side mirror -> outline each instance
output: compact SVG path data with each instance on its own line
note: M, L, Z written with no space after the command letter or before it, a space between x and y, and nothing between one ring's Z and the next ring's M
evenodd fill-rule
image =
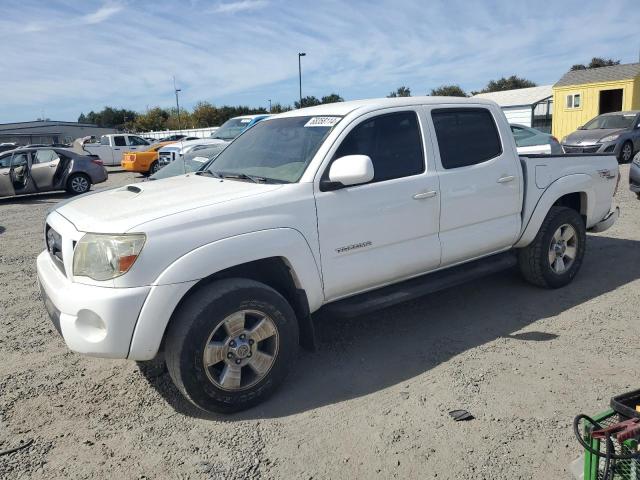
M329 173L329 180L322 183L322 190L334 190L350 186L362 184L370 182L374 177L374 168L370 157L366 155L348 155L339 158L332 163Z
M584 130L584 125L582 125L578 127L577 130Z

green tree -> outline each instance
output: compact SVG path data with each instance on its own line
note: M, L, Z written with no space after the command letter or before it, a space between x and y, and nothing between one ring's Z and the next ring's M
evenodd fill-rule
M478 93L485 93L509 90L533 87L537 86L536 83L527 79L513 75L509 77L503 77L497 80L493 80L489 81L486 87Z
M409 97L411 96L411 92L410 88L405 86L400 86L396 91L392 92L388 95L387 94L387 98L404 97Z
M81 113L78 118L77 122L80 123L87 123L87 120L85 115L81 111Z
M200 128L211 127L220 125L220 114L217 108L210 103L205 101L196 104L191 115L192 120L196 128Z
M322 97L320 102L323 104L343 102L344 100L341 96L335 93L330 94Z
M275 114L284 112L292 110L292 107L288 105L282 105L282 104L278 102L271 104L271 113Z
M314 96L305 96L307 97L303 97L301 102L297 100L294 104L296 109L307 107L309 107L319 105L323 102Z
M439 87L431 89L429 96L445 96L464 97L468 96L466 92L457 84L452 84L448 85L443 85Z
M146 112L138 115L134 123L134 129L137 131L157 131L165 130L166 121L170 114L165 110L159 107L154 107Z
M593 57L588 65L580 64L576 64L571 67L571 71L579 70L583 70L608 66L614 66L620 64L620 60L607 59L600 57Z

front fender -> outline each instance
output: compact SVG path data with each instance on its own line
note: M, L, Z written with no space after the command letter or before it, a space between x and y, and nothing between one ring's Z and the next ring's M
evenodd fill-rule
M297 287L305 290L311 311L317 310L322 304L324 299L320 273L308 244L303 235L297 230L290 228L277 228L239 235L219 240L200 247L179 258L163 271L155 281L139 315L132 338L128 358L135 360L150 360L156 355L162 341L165 330L178 303L199 280L225 269L248 262L273 257L282 257L287 261L292 270Z
M526 225L520 237L514 246L516 248L521 248L530 244L537 234L547 214L556 201L565 195L573 193L579 193L586 196L586 205L582 205L583 211L580 213L586 216L588 225L592 222L595 203L595 193L593 189L593 180L591 176L587 174L573 174L559 178L548 186L539 199L528 218L523 218L523 225Z

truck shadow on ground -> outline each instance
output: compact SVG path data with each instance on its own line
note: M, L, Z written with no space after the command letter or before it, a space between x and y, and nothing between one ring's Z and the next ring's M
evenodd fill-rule
M365 316L345 320L321 315L316 319L319 347L316 353L302 351L297 364L281 388L266 402L245 412L229 416L210 415L190 405L174 387L165 369L141 365L141 372L176 411L193 417L230 421L282 417L369 394L415 377L467 350L502 337L520 341L550 341L558 336L552 332L517 332L541 319L554 316L640 278L640 241L618 239L600 236L589 236L587 251L582 269L573 283L560 290L546 290L531 286L523 281L516 270L506 271Z

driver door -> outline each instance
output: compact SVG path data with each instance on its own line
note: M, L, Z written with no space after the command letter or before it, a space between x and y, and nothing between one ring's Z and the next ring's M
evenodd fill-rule
M8 154L0 157L0 197L5 196L13 196L15 193L12 182L10 172L11 174L11 159L12 155Z

